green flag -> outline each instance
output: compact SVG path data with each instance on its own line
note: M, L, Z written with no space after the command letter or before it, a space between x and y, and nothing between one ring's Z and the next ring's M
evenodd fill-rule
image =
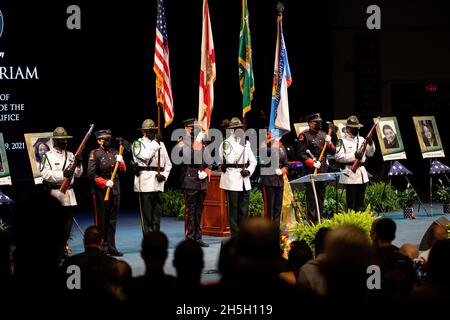
M240 36L239 55L238 59L239 63L239 75L240 85L241 91L243 95L243 118L245 115L251 108L251 102L253 98L254 86L254 80L252 64L252 56L251 41L249 23L249 16L247 4L247 0L242 0L242 15L240 32Z

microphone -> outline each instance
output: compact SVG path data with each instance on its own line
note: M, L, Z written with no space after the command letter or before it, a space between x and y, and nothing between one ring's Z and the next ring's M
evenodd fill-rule
M307 149L306 152L313 160L316 160L315 156L313 155L309 149Z

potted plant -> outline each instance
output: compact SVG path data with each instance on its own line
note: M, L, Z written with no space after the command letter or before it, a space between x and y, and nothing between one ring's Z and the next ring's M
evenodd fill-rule
M399 203L399 204L403 210L404 216L404 218L415 219L415 216L413 215L414 209L414 204L417 198L417 195L414 189L408 184L407 188L403 191L397 191L397 195Z
M436 191L435 195L437 200L443 203L443 212L446 213L450 213L450 187L444 185L442 180L440 178L439 180L439 184Z

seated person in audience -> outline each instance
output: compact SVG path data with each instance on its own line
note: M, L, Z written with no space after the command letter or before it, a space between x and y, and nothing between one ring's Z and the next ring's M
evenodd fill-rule
M114 258L109 256L102 250L103 244L103 240L100 229L96 226L91 226L86 229L84 236L84 245L85 251L67 258L62 267L62 273L67 277L66 272L69 266L76 265L80 268L81 274L81 290L67 290L70 295L74 294L75 295L87 299L107 299L107 289L106 287L109 274L112 264L117 260ZM63 279L65 284L67 279Z
M427 267L427 278L423 284L416 287L413 291L411 297L412 301L414 302L427 303L423 305L429 307L431 303L436 304L437 307L446 307L450 301L450 278L448 275L450 268L450 239L442 240L436 242L431 249L429 255Z
M176 284L177 286L177 290L190 291L199 291L202 286L200 281L201 279L201 274L204 264L202 246L195 241L187 239L178 244L174 254L173 266L175 267L177 274Z
M425 251L420 254L420 258L424 260L425 264L427 263L428 258L430 251L433 246L437 241L442 240L448 239L448 235L447 228L444 227L438 224L433 224L427 237L427 242L429 249Z
M414 261L415 259L419 258L419 251L417 246L411 243L405 243L400 247L399 252L400 253L410 258L410 259Z
M280 278L288 283L292 285L296 285L300 269L306 262L312 259L313 255L311 250L307 243L303 240L304 241L293 241L290 246L290 249L288 257L287 266L287 271L280 273Z
M409 257L404 255L399 252L399 248L393 245L392 242L395 238L396 230L396 224L391 218L382 218L375 221L371 232L375 254L375 264L379 266L381 270L381 289L371 293L374 299L381 299L387 302L403 302L408 298L414 286L418 281L413 262Z
M132 278L132 271L130 266L127 262L120 260L116 260L112 265L108 274L107 285L107 290L110 300L115 301L122 301L127 300L127 297L125 291L129 284Z
M311 290L318 295L324 297L327 293L327 289L326 280L323 273L323 263L325 258L324 249L325 240L327 235L331 230L330 228L324 227L319 229L315 237L314 241L315 259L307 262L300 270L298 278L298 284L303 287Z
M161 301L171 298L175 293L175 279L173 276L165 274L164 267L168 254L168 240L166 235L159 231L153 231L146 234L142 241L142 245L141 256L145 262L146 270L145 275L133 279L127 289L125 290L129 300L146 300L147 302L155 305Z
M328 302L338 306L343 305L353 307L361 306L368 303L367 269L372 263L372 253L369 239L363 230L353 225L344 225L330 231L325 240L323 269L327 285L327 290L326 297Z

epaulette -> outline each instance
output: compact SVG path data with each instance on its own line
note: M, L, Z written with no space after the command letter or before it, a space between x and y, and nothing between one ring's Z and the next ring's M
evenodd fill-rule
M97 148L97 149L92 150L89 155L89 160L95 160L95 155L96 151L97 151L101 148Z
M299 141L304 141L305 139L305 138L304 134L308 132L309 130L310 129L306 129L304 130L300 133L298 137Z

